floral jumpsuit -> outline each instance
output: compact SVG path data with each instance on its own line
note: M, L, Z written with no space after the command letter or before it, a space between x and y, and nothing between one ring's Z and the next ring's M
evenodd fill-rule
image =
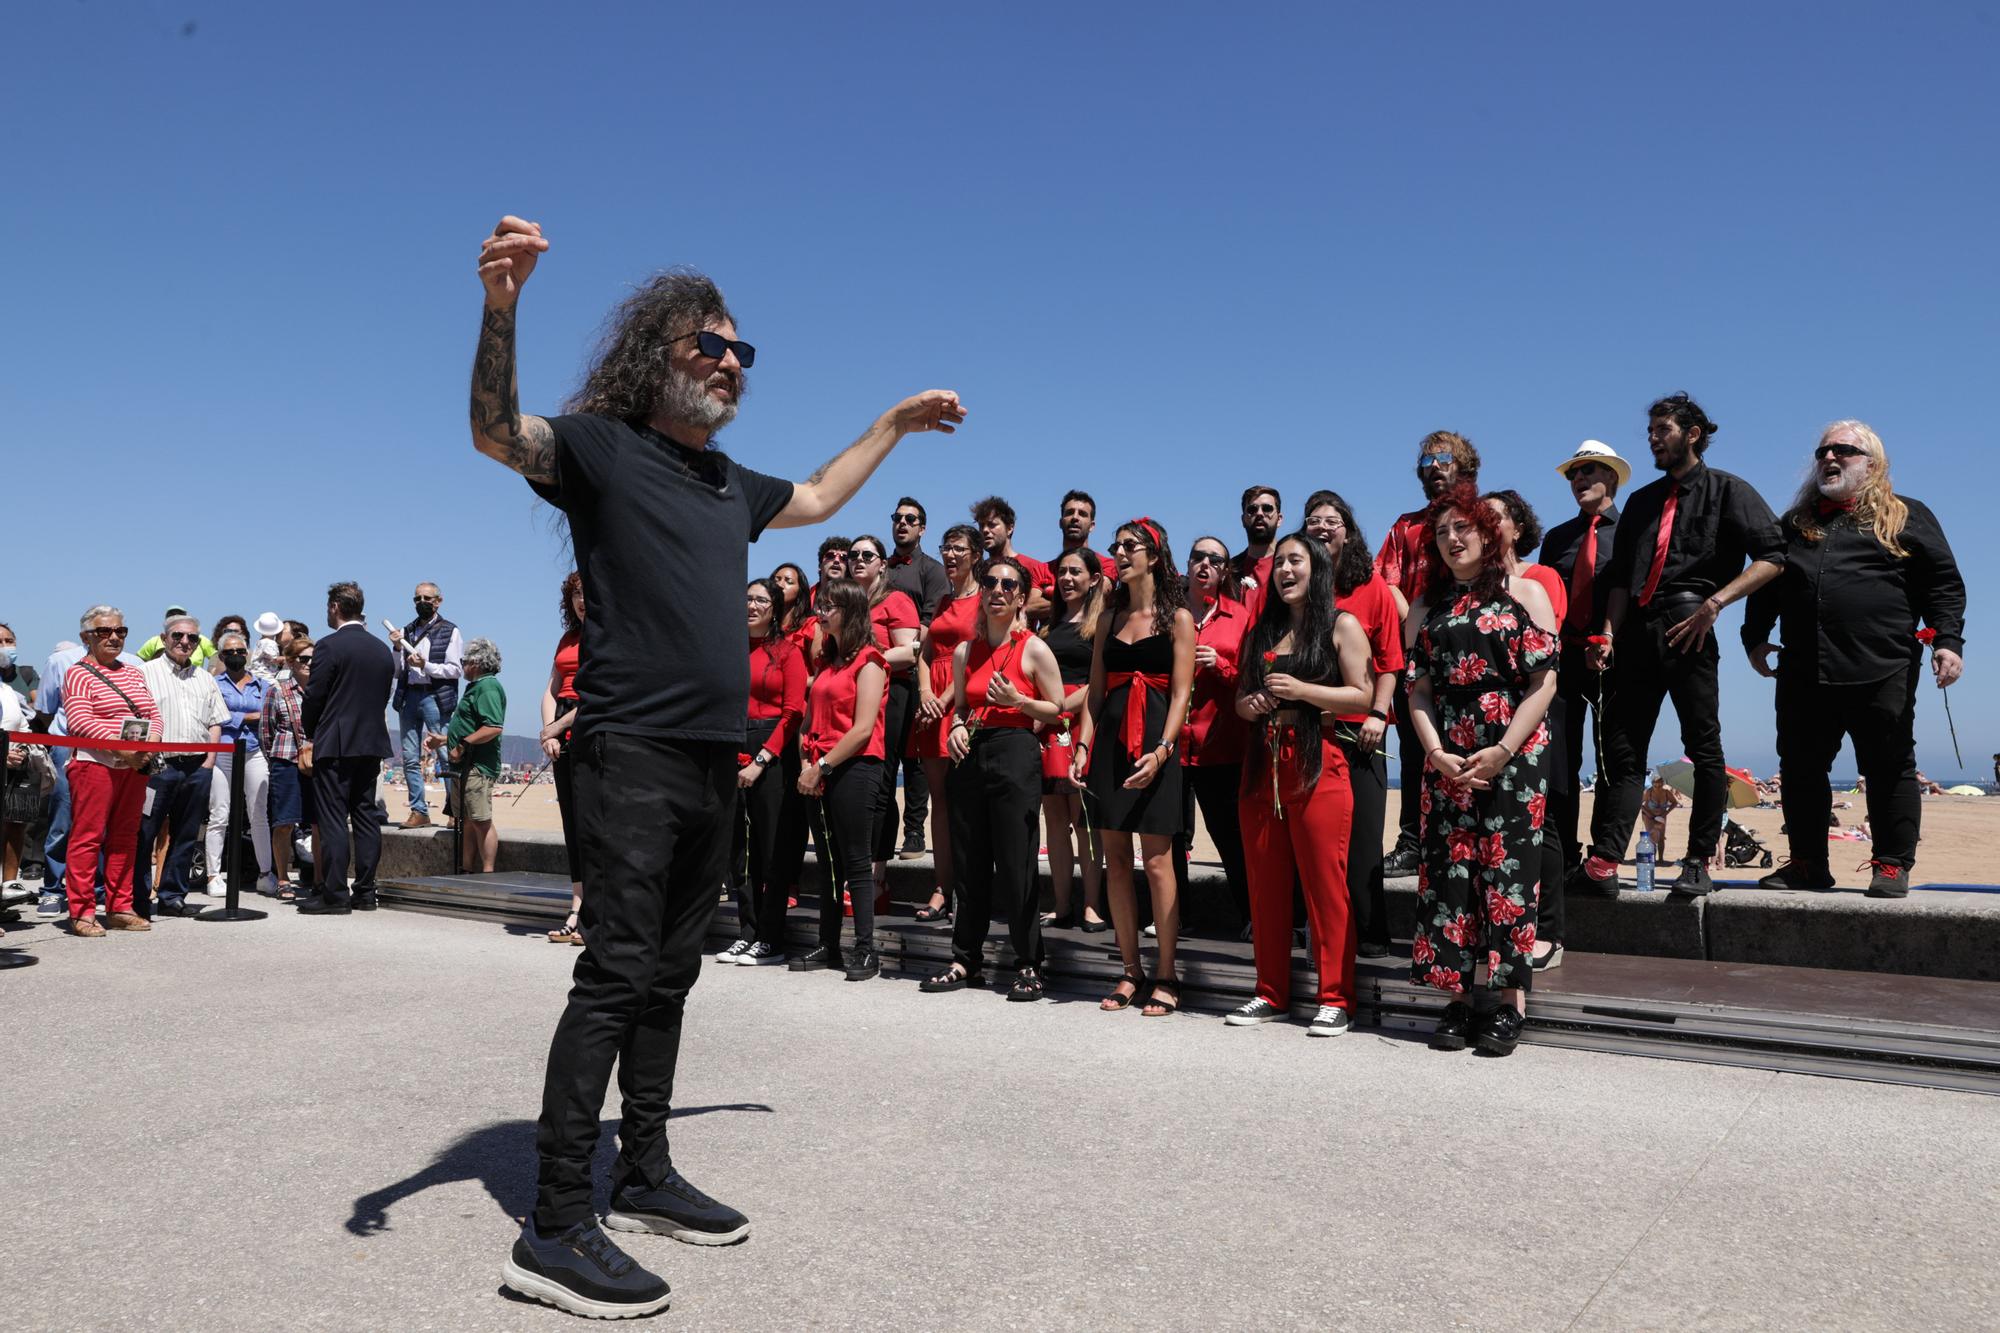
M1536 894L1546 797L1541 755L1550 738L1544 722L1483 791L1447 788L1435 769L1425 766L1420 800L1422 843L1411 973L1416 982L1461 996L1470 989L1478 962L1489 964L1489 988L1528 987L1537 918ZM1461 584L1451 599L1432 610L1417 638L1409 677L1430 677L1434 712L1444 750L1463 757L1501 741L1536 672L1555 669L1557 644L1515 599L1503 592L1482 603Z

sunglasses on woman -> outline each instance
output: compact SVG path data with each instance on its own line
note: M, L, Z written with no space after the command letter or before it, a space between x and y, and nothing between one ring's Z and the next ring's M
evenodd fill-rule
M745 369L751 368L755 359L755 348L744 341L727 339L712 330L701 330L669 341L680 341L692 336L696 340L698 349L703 356L720 361L726 353L734 352L739 363Z
M986 575L981 580L981 586L988 591L1003 591L1009 593L1018 592L1022 586L1021 580L1017 578L994 575Z
M1206 550L1198 550L1190 554L1189 561L1190 568L1207 565L1221 566L1227 564L1227 556Z

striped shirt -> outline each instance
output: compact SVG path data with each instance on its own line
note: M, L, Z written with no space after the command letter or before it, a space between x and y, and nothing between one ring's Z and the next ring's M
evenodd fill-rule
M303 700L297 683L288 677L277 682L267 694L266 705L259 727L259 741L269 760L297 762L303 744L307 741L303 724Z
M161 732L161 716L140 666L121 661L106 669L85 660L72 665L65 674L62 700L69 736L88 739L116 739L135 714L118 692L122 690L148 723L148 739L159 740ZM114 752L78 749L71 760L117 766L127 755ZM95 672L103 671L103 680Z
M171 743L196 744L210 742L210 727L217 727L227 720L228 713L213 675L191 661L186 667L176 667L168 657L163 655L148 661L142 669L147 684L160 711L164 741Z

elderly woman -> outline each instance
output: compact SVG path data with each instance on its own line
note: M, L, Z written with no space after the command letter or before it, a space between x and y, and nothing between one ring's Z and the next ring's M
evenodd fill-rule
M461 775L464 863L465 872L494 873L499 839L493 821L493 788L499 777L506 706L505 691L497 677L501 669L501 654L489 638L474 638L465 647L461 665L466 683L443 737L431 736L425 743L431 748L447 747L447 757Z
M250 641L244 631L231 629L214 637L222 669L215 679L230 715L221 728L220 743L233 745L239 737L244 741L243 793L259 875L257 891L273 898L280 892L273 867L269 813L269 766L258 737L271 686L251 670ZM205 849L207 872L212 884L219 883L228 868L224 844L231 805L233 753L218 756L210 787Z
M65 878L72 934L98 938L108 930L149 931L152 925L134 910L134 864L148 779L142 755L78 747L68 762L72 819ZM124 616L117 608L101 604L88 610L79 620L86 656L68 669L63 681L63 702L68 734L82 741L126 738L158 740L162 734L161 715L137 663L120 660L128 634ZM101 856L103 861L107 913L102 926L94 919L95 885Z

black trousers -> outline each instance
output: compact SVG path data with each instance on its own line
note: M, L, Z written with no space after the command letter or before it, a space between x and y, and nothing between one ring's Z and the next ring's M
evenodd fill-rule
M789 893L796 890L802 877L805 849L810 835L817 841L817 822L812 809L812 802L797 793L796 784L802 762L797 736L793 736L780 760L792 776L786 787L769 876L770 882ZM823 854L819 863L824 868L826 862Z
M1782 669L1776 683L1777 740L1782 778L1782 802L1791 859L1805 866L1826 867L1828 860L1827 830L1831 811L1830 768L1844 736L1852 740L1858 771L1865 780L1868 817L1873 837L1872 859L1909 869L1914 863L1920 829L1921 800L1916 775L1913 727L1917 667L1906 667L1883 681L1861 685L1824 685L1811 678L1817 673L1809 666L1790 674Z
M1658 615L1628 617L1616 645L1619 679L1617 695L1608 703L1603 741L1608 783L1600 779L1592 822L1592 853L1613 861L1623 860L1643 794L1647 754L1663 700L1671 698L1680 721L1683 752L1694 765L1694 787L1687 859L1712 857L1720 838L1728 784L1718 712L1718 643L1712 634L1701 649L1684 653L1666 645L1665 631L1693 611L1693 603L1661 609Z
M1561 652L1556 699L1563 710L1564 730L1557 746L1556 764L1549 775L1544 845L1556 844L1566 874L1582 864L1583 850L1579 837L1582 764L1588 756L1599 781L1599 793L1607 791L1594 737L1606 724L1606 713L1615 695L1617 668L1599 673L1588 668L1584 644L1566 644Z
M819 936L822 946L838 950L844 916L840 890L847 889L854 923L854 945L857 950L874 949L875 899L871 842L880 808L883 761L859 756L825 772L814 821L822 874L820 901Z
M900 823L896 802L897 778L902 769L902 758L916 702L914 676L906 673L890 676L885 695L885 760L879 762L882 791L872 836L871 852L873 861L891 860L899 849Z
M582 870L577 829L574 788L574 760L569 743L565 741L551 767L564 840L568 871L572 884L581 884Z
M1548 806L1545 802L1543 828L1534 870L1538 881L1536 926L1538 939L1561 944L1565 938L1566 922L1565 872L1562 847L1548 829ZM1545 793L1552 792L1559 778L1558 771L1565 762L1566 739L1574 724L1564 702L1559 696L1551 702L1546 722L1551 734L1551 742L1542 752L1541 767Z
M1022 728L983 728L973 737L968 755L951 768L948 778L953 863L957 898L953 930L953 960L973 974L983 971L983 948L996 897L1005 912L1017 965L1039 967L1043 961L1037 873L1038 822L1041 800L1040 745L1034 733Z
M929 793L922 757L908 756L901 760L903 803L903 842L905 847L922 847L926 842L929 799ZM914 704L910 726L914 725Z
M665 740L599 731L581 740L575 775L584 889L581 922L586 944L576 963L568 1002L551 1041L537 1141L539 1164L535 1227L546 1236L593 1217L591 1165L599 1134L599 1115L615 1061L621 1097L620 1151L613 1182L635 1174L654 1185L672 1168L667 1132L686 996L699 974L705 932L726 874L737 748L734 743Z
M318 863L314 871L319 893L329 902L348 902L350 892L348 878L351 849L354 891L373 892L381 848L381 828L387 813L376 792L383 761L380 757L316 759L313 777L315 816L318 820Z
M153 851L161 829L169 831L169 846L158 889L158 899L178 904L190 890L194 853L201 847L208 816L210 785L216 771L203 766L203 756L167 756L162 768L148 780L150 809L142 817L134 880L135 912L150 919L153 913ZM219 870L214 873L218 884L223 878Z
M781 758L767 767L750 788L737 788L737 810L732 851L732 896L738 912L738 938L783 949L788 887L774 884L772 874L788 784L796 795L797 769Z
M1242 769L1241 763L1224 765L1195 765L1184 768L1182 789L1183 801L1182 830L1175 838L1173 862L1183 920L1187 918L1188 866L1197 807L1223 862L1229 895L1243 925L1250 921L1247 876L1238 803Z
M1352 818L1346 873L1346 880L1358 943L1387 946L1390 942L1383 873L1387 794L1387 759L1380 750L1364 753L1356 743L1338 742L1347 759L1352 800ZM1414 798L1408 803L1414 810L1420 805Z
M1421 831L1420 794L1424 772L1424 756L1411 719L1412 711L1403 677L1398 674L1392 698L1393 715L1398 743L1399 828L1394 851L1420 853L1422 845Z

